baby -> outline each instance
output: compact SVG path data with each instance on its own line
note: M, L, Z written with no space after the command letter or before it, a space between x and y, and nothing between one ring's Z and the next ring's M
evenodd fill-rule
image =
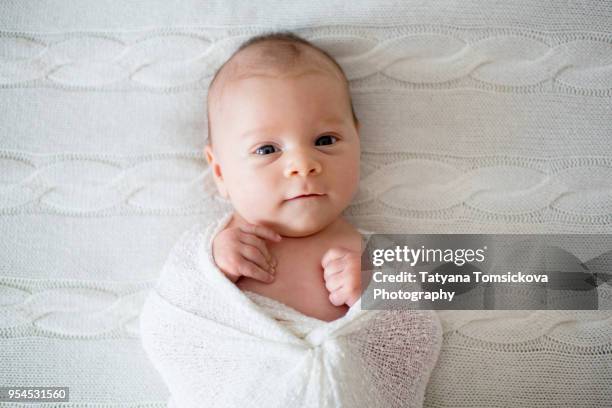
M341 216L358 189L360 158L359 123L354 115L347 81L341 69L327 54L294 35L281 33L255 38L245 43L219 70L208 91L209 143L204 150L219 193L231 202L233 209L215 222L197 223L183 234L170 253L155 288L144 304L140 320L143 346L171 391L170 407L306 407L310 408L355 407L419 407L423 404L427 381L438 355L442 339L442 327L433 313L393 310L365 310L359 307L361 292L361 271L362 235Z
M277 33L255 37L242 45L217 72L208 90L208 142L204 152L220 195L231 202L234 210L230 221L213 240L213 258L218 267L238 288L271 298L319 320L332 321L344 316L361 295L361 234L340 215L358 191L360 156L359 123L354 113L347 80L340 66L325 52L291 33Z

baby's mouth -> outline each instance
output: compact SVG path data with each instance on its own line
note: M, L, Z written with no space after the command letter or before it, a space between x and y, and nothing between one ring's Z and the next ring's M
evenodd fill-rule
M324 196L326 194L308 194L304 195L300 195L287 200L285 201L289 201L301 199L308 199L320 197Z

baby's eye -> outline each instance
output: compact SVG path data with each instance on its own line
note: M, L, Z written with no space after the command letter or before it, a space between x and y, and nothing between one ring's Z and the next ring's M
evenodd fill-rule
M272 145L263 145L265 146L258 147L255 151L256 154L261 155L265 155L270 154L275 152L275 147Z
M335 142L330 142L331 138L337 140L337 137L336 137L332 135L326 135L319 137L317 140L317 142L321 140L325 140L324 141L322 145L327 145L332 144ZM315 143L318 145L320 144Z

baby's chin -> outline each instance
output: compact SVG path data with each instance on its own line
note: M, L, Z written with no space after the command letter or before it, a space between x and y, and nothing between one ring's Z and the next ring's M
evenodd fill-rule
M286 237L297 238L304 238L318 233L326 229L336 221L337 217L331 219L325 218L313 220L296 220L274 223L273 229L281 235Z
M304 238L321 232L327 229L341 219L342 211L323 206L320 208L310 208L306 206L305 208L289 208L285 211L279 211L275 208L273 211L262 213L250 212L245 214L244 221L253 224L259 224L267 227L285 237L296 238Z
M281 235L285 237L296 238L301 238L313 235L320 232L325 229L329 225L315 226L306 227L298 226L284 225L276 228L276 231Z

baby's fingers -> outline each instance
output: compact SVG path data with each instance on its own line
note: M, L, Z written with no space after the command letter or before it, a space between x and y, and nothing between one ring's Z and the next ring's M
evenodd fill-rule
M331 303L335 306L340 306L346 303L346 294L342 287L330 293L329 297L328 297Z
M240 226L240 230L246 233L253 234L262 238L277 242L283 238L278 233L267 227L260 225L250 224L246 224L248 225Z
M238 273L242 276L249 277L253 279L268 283L270 283L275 279L272 275L259 267L255 264L245 259L239 264L237 269Z
M266 245L265 241L261 239L254 235L242 232L240 232L239 239L241 243L252 246L258 249L265 258L267 262L272 264L276 264L276 261L273 262L273 259ZM261 265L262 267L265 265Z
M273 271L272 266L266 259L259 249L253 246L245 244L241 244L239 251L243 258L253 263L268 273L272 273Z

